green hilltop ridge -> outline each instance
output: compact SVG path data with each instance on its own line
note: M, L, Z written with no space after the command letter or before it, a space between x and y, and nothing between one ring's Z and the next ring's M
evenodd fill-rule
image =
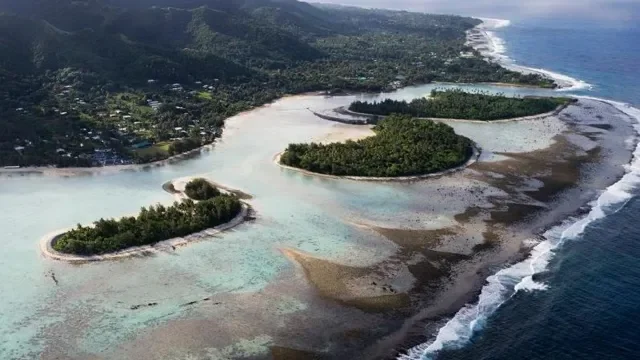
M185 236L229 222L242 212L242 204L235 195L221 194L219 190L202 179L196 179L187 184L188 194L201 200L196 202L191 199L187 199L179 203L175 201L172 206L166 207L162 205L151 206L147 208L143 207L137 217L124 217L118 220L112 219L101 219L97 221L90 227L78 226L62 235L57 239L53 247L57 251L65 253L83 255L92 255L110 253L130 247L148 245L173 238Z
M350 104L349 110L353 112L385 116L393 114L401 114L424 118L439 118L481 120L486 121L524 117L552 112L560 106L571 102L571 98L559 97L507 97L501 94L493 95L483 92L466 92L459 90L451 90L441 91L433 90L429 98L418 98L409 102L388 99L378 102L356 101Z
M321 174L341 176L374 177L393 177L426 175L450 169L463 164L473 155L473 144L469 139L456 134L452 128L445 124L428 120L420 120L401 115L393 115L381 120L373 129L376 135L361 140L327 144L290 144L280 157L281 164Z
M479 24L479 20L465 17L315 5L293 0L59 0L55 1L33 0L16 1L0 0L0 82L0 166L96 166L150 162L188 151L212 142L221 134L225 118L271 101L285 94L312 91L383 91L407 85L437 81L460 82L503 82L553 87L553 82L536 75L523 75L484 61L478 53L465 46L465 31Z

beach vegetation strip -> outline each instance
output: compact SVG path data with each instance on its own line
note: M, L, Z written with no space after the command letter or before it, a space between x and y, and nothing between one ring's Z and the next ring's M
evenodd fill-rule
M161 241L186 236L230 222L242 211L242 203L235 195L223 194L216 190L216 194L202 201L195 201L188 199L181 202L176 202L171 206L166 207L160 204L147 208L143 207L136 217L124 217L118 220L114 219L100 219L91 226L84 226L80 225L57 238L53 245L54 250L64 253L80 255L94 255L110 253L132 247L154 244Z
M507 97L502 94L492 95L483 91L467 92L457 89L443 91L433 90L429 97L415 99L409 102L387 99L379 102L355 101L349 106L349 110L353 112L385 116L396 114L410 115L414 117L477 120L489 121L523 117L542 114L554 111L559 107L570 103L572 99L564 97Z
M379 177L394 177L424 175L454 168L465 163L473 155L473 145L471 140L459 135L448 125L431 121L414 119L409 116L395 115L386 118L378 123L373 129L376 135L356 141L349 141L342 143L320 144L316 143L304 144L290 144L280 158L280 164L322 174L342 176Z

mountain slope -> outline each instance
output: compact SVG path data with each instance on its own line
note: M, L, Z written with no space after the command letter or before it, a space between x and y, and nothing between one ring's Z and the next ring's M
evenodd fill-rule
M0 165L40 165L81 166L158 160L211 142L221 133L224 118L270 101L285 94L313 91L383 91L406 85L436 81L459 82L510 82L552 86L551 82L536 76L524 76L486 62L465 45L465 32L480 22L471 18L345 7L316 6L293 0L0 0L0 128Z

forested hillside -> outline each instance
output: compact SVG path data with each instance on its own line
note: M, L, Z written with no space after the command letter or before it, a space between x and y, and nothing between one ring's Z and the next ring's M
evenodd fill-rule
M0 166L21 165L93 166L153 161L209 143L220 135L224 118L289 93L312 91L380 91L410 84L434 81L471 82L508 82L553 86L550 81L534 75L522 75L486 62L464 44L466 31L480 22L470 18L342 7L319 7L293 0L28 0L14 1L0 0L0 132Z

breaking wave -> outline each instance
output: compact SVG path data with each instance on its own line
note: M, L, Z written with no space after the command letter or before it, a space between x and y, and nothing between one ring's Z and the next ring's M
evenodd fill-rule
M569 91L588 90L592 89L592 85L584 81L565 75L544 69L523 66L519 65L512 59L506 55L507 48L504 40L495 34L494 30L509 26L512 23L508 20L492 19L488 19L480 18L484 22L476 28L484 35L486 42L486 46L478 48L481 54L486 57L501 64L505 67L515 71L526 73L536 73L550 78L554 80L561 86L557 91Z
M640 186L640 145L637 140L640 130L640 110L628 104L586 96L579 97L606 102L630 117L637 135L632 142L635 147L632 160L625 168L625 174L621 179L604 190L597 199L589 204L591 208L585 217L570 219L546 232L542 241L532 239L526 242L532 246L530 254L526 260L507 267L488 277L476 303L467 305L461 309L440 329L433 340L419 345L398 356L397 360L430 360L442 350L458 349L466 345L474 334L483 328L489 317L503 304L520 291L547 291L547 285L534 280L535 275L546 271L557 249L567 241L580 237L588 225L622 209L633 196L632 191ZM487 30L487 35L494 58L502 56L506 59L504 42ZM578 80L542 69L519 68L533 70L574 84L572 90L581 89L591 85Z

